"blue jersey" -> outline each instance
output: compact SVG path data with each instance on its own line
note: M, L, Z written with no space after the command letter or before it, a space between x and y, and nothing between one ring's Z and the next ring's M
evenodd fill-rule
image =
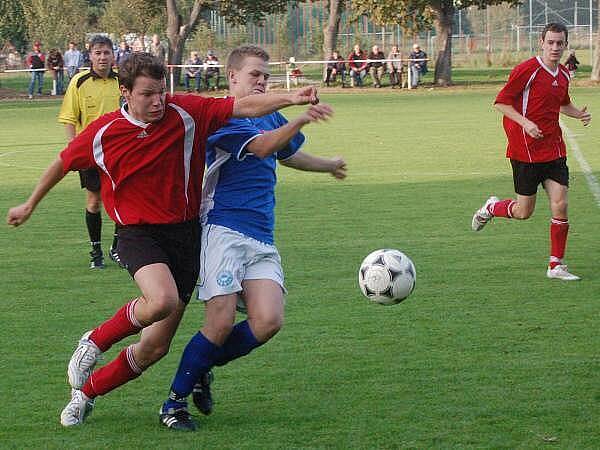
M280 113L276 112L259 118L230 119L228 123L208 138L206 154L207 167L205 172L201 219L203 224L214 224L227 227L262 242L273 244L276 173L277 160L284 160L294 155L306 139L302 133L297 133L285 148L268 157L262 159L246 151L246 146L254 139L266 131L273 130L285 125L287 121Z

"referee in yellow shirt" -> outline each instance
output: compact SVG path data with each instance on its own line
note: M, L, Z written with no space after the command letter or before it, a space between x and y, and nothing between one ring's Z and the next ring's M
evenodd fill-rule
M72 78L65 94L58 118L59 122L64 124L68 140L71 140L97 118L106 113L116 110L120 107L120 93L117 75L112 69L114 58L112 41L108 37L96 35L90 41L89 52L91 65L91 69L81 71ZM96 169L79 171L81 187L87 189L87 199L85 217L91 245L92 247L90 269L104 269L104 260L101 245L101 234L102 222L101 215L100 178ZM116 249L117 239L117 228L115 227L114 238L110 250L110 256L117 264L121 265Z

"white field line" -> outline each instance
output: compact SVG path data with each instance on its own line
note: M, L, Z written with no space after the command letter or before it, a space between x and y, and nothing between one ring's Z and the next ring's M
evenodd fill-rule
M565 133L570 150L578 162L580 167L583 172L588 184L589 188L595 199L598 207L600 207L600 183L593 173L593 170L586 160L579 146L574 133L566 126L561 119L561 126Z

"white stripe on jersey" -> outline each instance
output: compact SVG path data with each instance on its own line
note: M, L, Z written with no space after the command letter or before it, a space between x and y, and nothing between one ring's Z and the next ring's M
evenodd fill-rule
M117 118L100 128L94 137L93 142L93 156L96 163L106 174L109 178L111 182L113 191L114 192L116 185L104 162L104 154L102 144L102 137L107 128L121 118ZM115 206L114 208L115 216L120 223L123 224L123 222Z
M205 226L207 219L208 213L214 208L214 196L219 177L219 169L226 161L230 159L232 155L228 152L215 147L215 160L207 169L204 176L203 185L201 206L200 219L201 223Z
M529 96L531 85L533 81L540 69L541 68L537 68L531 76L526 84L525 88L523 92L522 109L522 114L525 118L526 116L528 104ZM524 128L522 128L523 137L529 158L530 162L533 161L531 156L527 142L526 134Z
M179 106L170 102L168 105L173 108L178 112L182 119L185 131L184 138L184 159L185 189L186 207L188 203L189 205L188 190L191 160L193 149L195 130L195 121L189 113Z

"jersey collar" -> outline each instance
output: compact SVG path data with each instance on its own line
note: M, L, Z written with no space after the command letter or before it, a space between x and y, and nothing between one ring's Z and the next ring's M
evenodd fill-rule
M93 67L90 67L90 72L93 78L97 79L101 79L102 77L93 70ZM112 78L117 79L117 73L111 68L107 77L108 78Z
M145 129L151 124L149 123L143 122L136 119L128 113L127 108L127 103L125 103L121 108L121 112L124 117L132 124L141 128Z
M540 56L536 56L538 63L549 73L554 77L557 77L559 73L559 66L557 66L556 70L553 72L542 60Z

